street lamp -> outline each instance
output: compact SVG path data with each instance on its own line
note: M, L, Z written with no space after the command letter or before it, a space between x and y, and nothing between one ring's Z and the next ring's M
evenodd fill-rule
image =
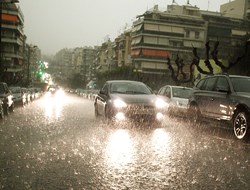
M3 8L3 3L7 3L5 4L11 3L9 4L15 3L19 3L19 1L18 0L14 0L8 1L0 0L0 81L2 80L4 72L4 64L2 60L3 45L2 44L2 22L3 16L2 18Z

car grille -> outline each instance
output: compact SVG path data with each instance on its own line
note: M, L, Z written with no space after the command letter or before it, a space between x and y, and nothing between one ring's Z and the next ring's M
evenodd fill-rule
M153 115L155 111L154 110L154 106L146 105L130 105L127 107L127 111L129 115Z

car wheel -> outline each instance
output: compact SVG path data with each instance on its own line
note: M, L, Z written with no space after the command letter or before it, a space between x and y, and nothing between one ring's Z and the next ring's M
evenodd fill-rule
M9 115L9 107L8 106L4 106L3 111L4 109L4 114L7 115Z
M109 106L107 106L109 105L105 106L105 118L109 120L111 120L112 119L111 110Z
M99 117L100 115L98 111L97 105L95 104L94 108L95 106L95 117Z
M246 140L248 138L249 134L249 128L248 130L250 123L249 124L250 120L249 122L250 119L249 114L245 113L247 112L241 111L237 111L233 119L233 125L234 133L237 139L242 140Z
M195 124L198 124L200 121L201 116L198 106L194 104L191 104L189 109L188 112L189 118L191 121L192 122Z

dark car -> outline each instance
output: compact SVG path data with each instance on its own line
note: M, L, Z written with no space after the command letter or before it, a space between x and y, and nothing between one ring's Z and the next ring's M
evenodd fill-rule
M96 96L94 101L95 113L96 116L102 115L109 119L119 120L134 119L139 119L137 118L143 119L146 121L160 121L163 116L162 111L165 105L164 101L157 97L153 92L148 86L141 82L125 80L112 80L105 83L103 87L100 91Z
M6 116L7 114L8 116L9 112L13 112L14 110L14 105L13 96L7 84L3 82L0 82L0 98L2 99L3 103L3 109Z
M243 76L227 75L215 75L213 76L209 76L202 79L194 86L193 92L190 99L189 108L189 113L193 114L195 122L201 115L202 117L220 120L230 121L236 138L243 140L249 138L250 128L250 77Z

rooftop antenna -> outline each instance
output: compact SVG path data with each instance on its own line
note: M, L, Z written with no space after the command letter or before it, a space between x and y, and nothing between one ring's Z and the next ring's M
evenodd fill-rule
M208 9L206 10L209 10L210 2L210 0L208 0Z

